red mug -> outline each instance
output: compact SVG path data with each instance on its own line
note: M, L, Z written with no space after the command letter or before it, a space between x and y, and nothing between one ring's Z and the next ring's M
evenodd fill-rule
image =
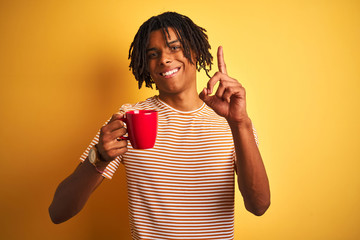
M134 149L146 149L154 147L155 141L156 141L158 120L158 112L155 110L132 110L134 111L129 111L125 113L125 117L121 119L126 125L128 135L127 137L123 136L122 139L129 140L131 144Z

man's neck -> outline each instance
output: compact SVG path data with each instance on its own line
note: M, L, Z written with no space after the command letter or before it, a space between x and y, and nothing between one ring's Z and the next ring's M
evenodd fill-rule
M159 95L160 100L164 102L170 106L178 110L183 111L190 111L195 110L201 107L203 103L203 101L201 100L196 92L194 92L190 94L183 94L185 93L179 94L170 94L172 95L161 93Z

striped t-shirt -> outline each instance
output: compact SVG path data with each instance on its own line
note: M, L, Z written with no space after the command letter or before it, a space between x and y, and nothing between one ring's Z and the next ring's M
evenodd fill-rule
M158 134L154 148L142 150L133 149L129 141L128 146L128 151L110 163L103 175L110 179L121 163L125 166L127 180L131 231L133 239L233 239L234 211L234 165L235 153L231 131L225 119L219 116L204 103L199 109L188 112L178 111L163 102L155 96L133 105L127 104L122 106L120 110L124 112L129 110L154 109L158 111ZM85 160L91 147L97 143L99 135L97 135L80 159Z

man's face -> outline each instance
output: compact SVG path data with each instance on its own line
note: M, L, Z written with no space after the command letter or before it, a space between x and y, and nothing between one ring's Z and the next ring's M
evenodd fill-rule
M161 29L151 32L149 39L149 43L147 47L147 52L148 70L158 89L159 89L160 95L170 95L183 93L187 91L196 91L196 66L190 63L183 53L183 49L181 44L172 28L168 28L169 35L164 36ZM169 46L166 43L166 36Z

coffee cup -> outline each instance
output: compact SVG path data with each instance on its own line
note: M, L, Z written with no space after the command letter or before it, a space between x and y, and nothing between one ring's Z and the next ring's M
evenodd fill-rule
M127 132L127 136L120 137L123 139L130 140L131 145L135 149L146 149L154 147L156 139L157 134L158 118L158 112L155 110L133 110L125 113L124 118L120 119L126 124Z

